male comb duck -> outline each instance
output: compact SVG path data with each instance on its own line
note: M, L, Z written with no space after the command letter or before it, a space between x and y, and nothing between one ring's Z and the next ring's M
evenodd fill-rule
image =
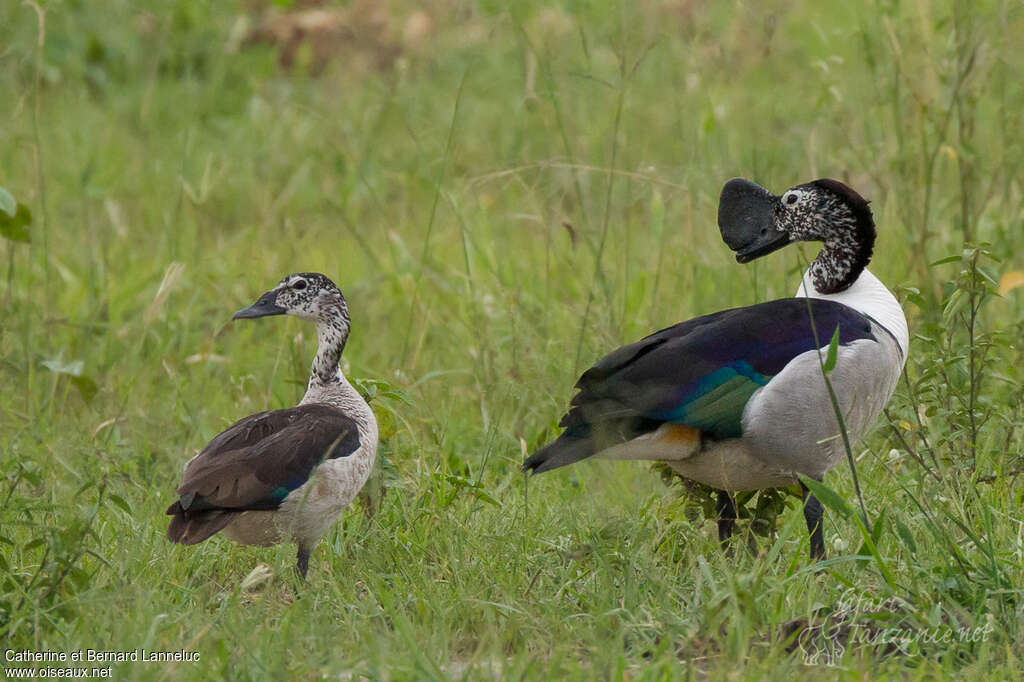
M741 177L726 182L720 196L718 220L723 239L743 264L798 241L822 241L822 248L805 273L795 297L721 311L676 324L609 353L580 377L559 437L527 458L522 469L539 473L592 457L662 461L684 477L717 489L718 532L723 546L733 531L738 514L734 493L797 484L798 473L819 481L846 456L837 418L826 388L819 360L838 326L839 344L835 366L830 375L851 444L863 437L891 398L905 362L909 340L906 318L895 296L867 268L877 235L869 203L847 185L827 178L789 188L780 197ZM804 486L804 514L809 533L811 559L825 558L821 504Z

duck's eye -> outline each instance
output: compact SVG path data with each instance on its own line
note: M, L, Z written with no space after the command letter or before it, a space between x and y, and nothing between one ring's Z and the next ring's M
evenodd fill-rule
M306 280L299 280L292 284L292 288L296 290L302 290L306 288L307 284Z
M785 202L788 205L794 205L799 200L796 194L791 194L786 197Z

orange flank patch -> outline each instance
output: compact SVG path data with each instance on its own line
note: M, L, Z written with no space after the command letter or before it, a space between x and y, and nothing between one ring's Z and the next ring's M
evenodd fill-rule
M661 433L659 440L667 444L676 445L689 445L700 441L700 430L683 425L673 424L666 424L660 429Z

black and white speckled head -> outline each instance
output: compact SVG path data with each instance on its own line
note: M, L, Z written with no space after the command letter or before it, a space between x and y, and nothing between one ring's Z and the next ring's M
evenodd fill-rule
M343 318L347 329L349 317L346 301L340 289L325 275L318 273L298 273L285 276L272 291L276 293L276 303L285 309L285 314L292 315L316 323L336 323L339 317Z
M252 305L235 313L232 319L246 319L285 314L294 316L314 323L317 327L319 345L317 354L314 358L311 379L327 384L339 378L338 362L348 338L350 329L350 319L346 301L340 289L325 275L318 273L295 273L285 277L272 289L266 292Z
M284 314L295 316L317 324L324 322L334 322L340 317L345 319L347 327L348 314L347 305L341 290L327 277L319 273L295 273L285 277L272 289L266 292L251 306L235 313L232 319L242 319Z
M872 214L867 201L843 183L830 179L821 179L791 188L778 197L752 182L738 178L728 181L722 191L719 208L719 224L724 241L736 252L738 262L748 262L796 241L822 241L824 246L810 268L812 283L820 293L837 293L850 287L870 261L876 234Z

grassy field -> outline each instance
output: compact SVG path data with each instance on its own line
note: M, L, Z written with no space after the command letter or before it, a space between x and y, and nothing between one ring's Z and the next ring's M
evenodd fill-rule
M1024 334L1024 145L1024 7L1017 1L732 2L545 3L357 1L339 10L342 37L290 46L243 38L261 22L261 3L39 1L0 3L0 185L32 215L26 226L4 218L0 249L0 648L21 651L197 651L199 661L114 663L116 679L748 679L1015 678L1024 664L1023 338ZM774 520L767 497L760 510L775 526L724 558L695 492L636 462L589 462L528 480L518 471L524 454L551 438L580 371L615 346L700 313L791 295L813 244L741 267L721 241L715 221L720 186L738 174L778 191L817 177L836 177L871 199L880 234L872 269L903 299L914 337L906 376L883 419L855 453L873 534L833 502L826 514L827 571L810 568L804 521L793 498ZM167 543L165 514L184 462L222 428L251 411L293 405L302 393L316 334L293 318L231 323L231 315L291 271L327 272L346 292L354 322L344 368L371 393L385 434L375 493L357 504L316 550L301 598L293 598L293 547L246 548L219 537L189 549ZM825 483L853 506L852 474L844 464ZM253 586L246 576L263 562L271 577ZM5 670L58 664L3 662Z

